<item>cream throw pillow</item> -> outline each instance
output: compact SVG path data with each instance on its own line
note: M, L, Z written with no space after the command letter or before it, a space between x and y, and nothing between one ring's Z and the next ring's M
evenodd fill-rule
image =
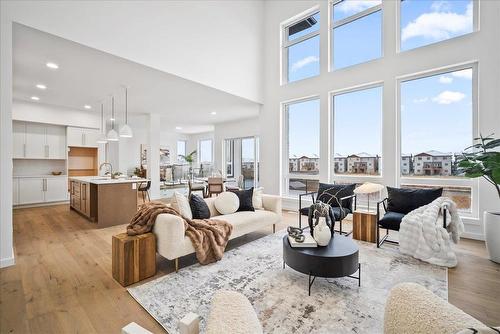
M262 197L263 193L263 187L257 187L259 188L254 188L253 192L253 196L252 200L253 206L255 209L264 209L263 205L263 201Z
M176 191L174 194L172 203L172 207L178 211L181 215L182 216L188 219L192 219L192 214L189 202L187 198L182 194Z
M217 196L214 202L215 207L219 213L223 214L222 215L235 213L238 210L239 206L239 199L237 195L235 193L231 192L223 192Z

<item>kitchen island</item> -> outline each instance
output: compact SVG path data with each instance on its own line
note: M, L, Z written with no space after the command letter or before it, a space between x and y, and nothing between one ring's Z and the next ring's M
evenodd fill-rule
M125 178L111 179L110 177L94 176L89 176L85 177L69 177L70 191L70 208L80 213L92 222L96 223L99 228L130 223L131 219L137 211L138 203L138 199L137 190L140 184L148 181L147 179L139 178Z

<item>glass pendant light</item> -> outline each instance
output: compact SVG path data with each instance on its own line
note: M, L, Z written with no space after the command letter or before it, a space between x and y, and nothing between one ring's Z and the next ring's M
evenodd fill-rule
M125 123L120 130L120 137L129 138L130 138L134 135L133 134L131 127L128 124L128 97L127 88L125 88Z
M114 110L114 97L112 97L112 114L111 121L112 127L107 134L107 140L110 141L118 141L119 139L117 131L114 128L115 123Z
M97 139L97 143L102 144L103 144L107 143L107 139L105 133L104 125L103 114L103 105L101 102L101 132L99 138Z

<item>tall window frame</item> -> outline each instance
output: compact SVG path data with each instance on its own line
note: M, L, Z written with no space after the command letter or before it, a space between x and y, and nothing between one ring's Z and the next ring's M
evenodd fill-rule
M396 181L398 186L406 185L425 186L450 186L467 187L471 189L471 206L470 210L465 211L460 211L460 216L475 219L479 218L479 200L478 196L479 190L479 179L441 177L403 176L401 172L402 137L401 88L401 84L408 81L420 79L433 76L442 75L449 73L468 69L472 69L472 136L470 139L471 146L474 138L479 136L478 94L478 70L479 66L477 61L473 61L464 63L452 65L401 76L396 78L397 100L396 106L397 114L397 141L395 165L396 175Z
M177 161L180 162L185 162L184 158L180 157L180 155L184 155L184 157L187 153L187 141L185 140L177 140L176 144L176 148L177 152L176 151L177 157ZM180 148L179 144L180 144L183 146L183 150L178 149Z
M281 196L288 197L294 197L289 194L289 183L290 179L298 179L310 181L313 183L317 183L320 178L320 172L315 174L313 173L308 174L308 173L301 174L289 172L289 140L288 136L289 132L289 106L294 104L317 100L317 101L321 102L319 94L305 97L281 102L282 126L282 165L282 169ZM321 165L321 157L319 155L318 164ZM321 108L318 109L319 113L321 118ZM319 131L317 136L320 136ZM318 138L319 142L320 138Z
M379 4L361 11L352 15L346 17L335 22L333 18L334 16L334 7L345 0L330 0L328 8L329 8L328 14L329 34L328 38L329 46L329 55L328 68L329 72L340 70L354 66L377 60L384 57L384 39L383 14L381 17L381 29L380 33L381 37L380 44L381 52L380 57L372 59L367 60L359 63L350 65L345 67L337 68L334 67L334 31L335 29L356 21L363 18L380 11L382 15L383 13L383 1Z
M207 138L205 139L200 139L198 142L198 153L197 155L199 164L213 164L214 160L214 152L213 139L211 138ZM202 144L205 142L210 142L210 160L208 161L203 161L202 158L203 153L202 150Z
M297 38L289 41L289 28L294 25L301 21L305 20L317 14L321 15L320 12L319 6L316 6L298 15L292 19L287 21L281 25L281 57L282 61L281 72L281 85L287 84L293 82L300 81L320 75L321 68L318 74L300 79L292 81L289 80L289 49L293 46L316 37L317 36L321 39L320 30L320 26L317 31L313 31ZM320 42L319 48L321 48L321 41Z

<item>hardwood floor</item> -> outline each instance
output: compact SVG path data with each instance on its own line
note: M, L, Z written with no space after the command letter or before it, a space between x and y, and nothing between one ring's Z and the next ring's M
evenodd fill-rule
M113 280L111 272L111 236L125 230L124 225L101 229L69 209L67 205L14 210L14 240L16 256L16 266L0 269L0 333L119 333L123 326L133 321L155 333L160 333L164 330L132 298L122 286ZM449 270L449 301L489 325L500 325L500 266L486 259L484 243L465 239L460 245L459 267ZM271 233L270 228L230 241L229 249ZM158 272L154 278L170 273L174 270L172 262L157 256ZM296 213L284 212L282 228L297 222ZM196 262L195 256L186 256L180 262L181 268ZM345 223L346 230L351 228L350 223Z

